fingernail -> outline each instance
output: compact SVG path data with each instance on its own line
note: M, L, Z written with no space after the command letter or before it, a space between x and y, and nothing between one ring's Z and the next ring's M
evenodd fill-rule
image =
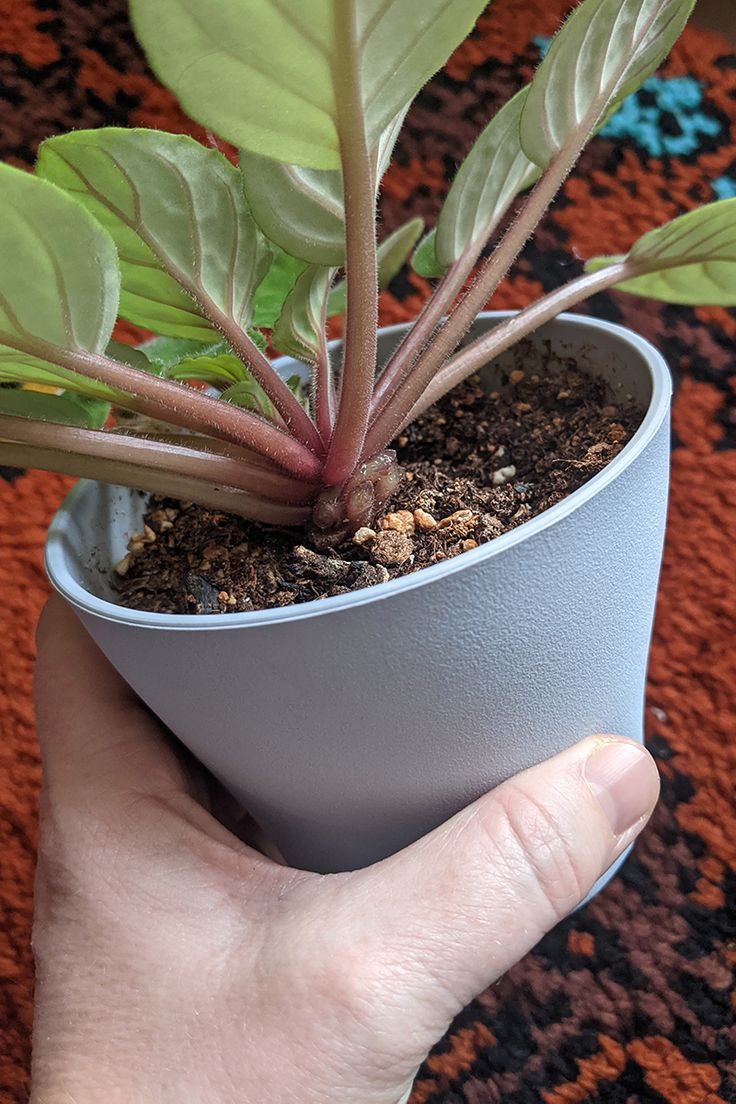
M640 745L626 741L615 741L598 746L587 759L584 768L584 777L610 823L614 835L619 836L631 828L652 809L657 799L659 786L657 771L650 757Z

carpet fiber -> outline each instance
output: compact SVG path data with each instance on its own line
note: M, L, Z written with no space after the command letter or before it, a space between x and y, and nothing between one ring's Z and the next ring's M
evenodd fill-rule
M736 311L672 308L612 293L589 303L592 313L633 327L663 350L676 378L673 479L669 532L652 657L646 718L649 744L662 773L663 799L637 850L615 882L579 915L564 923L501 981L467 1008L420 1074L411 1104L722 1104L736 1100L735 970L736 962L736 815L733 790L736 769L736 369L733 358ZM640 232L700 203L736 194L736 57L716 34L689 28L662 70L628 101L592 144L536 238L494 299L494 307L515 308L580 271L580 257L624 250ZM0 1102L26 1101L33 967L29 948L38 769L30 702L34 623L47 592L41 557L44 529L69 482L57 476L4 472L0 482L0 621L4 655L0 673ZM132 37L121 0L0 0L0 155L29 167L38 141L65 128L128 124L194 131L171 98L150 76ZM411 214L434 218L449 175L497 104L528 79L568 3L564 0L496 0L475 31L413 107L384 189L383 230L389 231ZM381 301L383 322L412 318L428 288L420 278L404 273Z

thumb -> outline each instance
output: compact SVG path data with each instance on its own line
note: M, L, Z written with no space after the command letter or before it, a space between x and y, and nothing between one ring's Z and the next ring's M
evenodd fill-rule
M345 888L372 903L357 926L353 913L353 934L375 949L375 963L386 977L400 978L406 1000L437 1012L439 1034L453 1015L530 950L546 932L583 900L597 880L643 828L657 800L660 780L653 760L639 744L621 738L593 737L507 781L432 833L399 854L353 876Z

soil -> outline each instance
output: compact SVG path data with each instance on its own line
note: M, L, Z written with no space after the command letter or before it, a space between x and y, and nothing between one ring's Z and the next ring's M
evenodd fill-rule
M393 444L405 477L375 528L362 530L326 552L315 547L305 534L266 526L170 499L150 499L145 531L132 537L128 555L115 570L121 605L155 612L208 614L282 607L346 593L402 576L477 547L518 526L565 498L608 464L633 435L643 415L627 396L615 401L604 384L581 372L573 362L537 367L540 358L534 354L535 372L514 369L500 391L485 393L477 375L453 391L406 430Z

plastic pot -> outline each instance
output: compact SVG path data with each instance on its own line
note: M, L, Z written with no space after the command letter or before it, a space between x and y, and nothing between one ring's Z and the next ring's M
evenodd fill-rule
M116 668L159 717L256 817L293 865L326 873L370 864L416 839L507 777L592 733L611 732L641 739L645 675L665 523L668 474L670 378L662 356L642 338L618 326L571 314L546 325L531 340L530 365L548 349L608 381L613 393L637 398L646 414L633 439L605 469L562 502L518 528L473 551L379 586L294 607L240 614L166 615L127 610L116 605L108 576L132 532L140 530L145 499L137 492L83 480L74 487L50 526L46 549L47 574ZM503 373L516 364L512 351L484 370L488 387L503 387ZM380 352L385 358L404 330L399 325L380 332ZM508 315L492 311L476 320L473 337Z

